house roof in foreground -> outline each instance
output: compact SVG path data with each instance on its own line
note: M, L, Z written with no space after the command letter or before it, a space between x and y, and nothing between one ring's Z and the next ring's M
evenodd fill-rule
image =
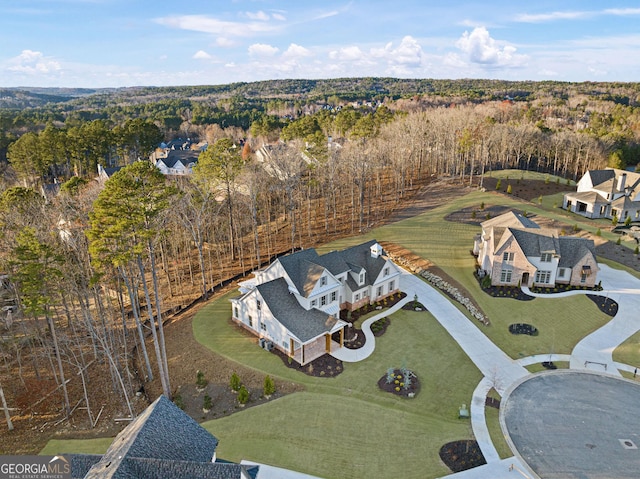
M257 289L273 315L288 331L303 343L311 340L323 334L331 332L342 321L327 313L315 308L308 310L303 308L293 294L289 292L288 285L284 278L280 278L257 285Z
M216 462L212 463L218 440L164 396L161 396L153 403L118 435L103 456L87 455L71 455L73 477L96 478L105 479L109 478L122 479L145 477L180 479L184 478L223 479L241 477L241 470L255 478L255 468L237 464Z
M595 262L596 255L595 250L595 246L593 241L585 238L566 236L559 237L560 253L559 267L573 268L586 255L592 255Z
M547 253L560 254L560 247L557 236L555 236L549 231L540 229L539 232L534 232L530 230L521 230L514 228L510 228L509 230L518 243L524 254L528 257L539 257L543 253Z

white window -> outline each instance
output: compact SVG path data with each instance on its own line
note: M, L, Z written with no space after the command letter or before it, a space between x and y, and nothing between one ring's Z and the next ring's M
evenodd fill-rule
M326 276L322 276L320 279L320 285L322 286L326 286L327 284L327 278Z
M385 277L389 275L389 267L385 267L384 270L384 272L383 273Z
M551 273L550 271L546 271L538 270L537 272L536 270L535 281L536 283L547 284L550 282L551 277Z
M249 325L252 329L254 327L253 324L253 320L251 315L249 315L248 318Z
M380 285L377 289L377 297L378 297L382 296L383 292L383 287L381 286Z
M581 277L581 281L579 282L584 283L585 283L588 275L584 272L582 272Z
M320 298L320 305L322 306L326 306L327 302L327 297L328 296L324 295Z
M237 318L239 317L239 313L238 308L237 306L234 306L234 317Z
M261 310L261 301L259 300L257 300L256 303L257 310Z
M317 306L317 299L313 299L311 302L311 307L313 308Z
M503 261L508 262L509 262L513 261L514 257L514 253L512 252L504 252L503 255Z
M364 291L362 294L363 299L368 297L368 291Z
M362 285L364 283L365 279L365 272L361 272L359 276L359 285Z
M356 293L354 297L354 301L357 302L360 300L360 293Z
M559 268L558 273L558 277L560 278L564 278L566 272L566 268Z
M332 293L331 291L330 302L335 302L337 297L337 292L333 291Z
M512 278L512 270L502 270L501 272L501 276L500 281L503 283L510 283Z
M290 348L288 347L290 346L288 341L287 340L283 340L282 342L282 346L286 349Z
M266 329L266 323L262 322L261 321L260 326L263 331L266 331L267 327Z
M389 287L388 288L389 292L392 292L395 288L395 286L394 281L390 281L389 283Z
M552 254L550 253L542 253L541 256L541 262L551 262L552 260Z

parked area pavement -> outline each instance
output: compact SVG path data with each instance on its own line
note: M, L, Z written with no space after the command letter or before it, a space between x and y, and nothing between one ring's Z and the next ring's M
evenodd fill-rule
M571 369L595 371L620 377L619 369L633 372L637 365L623 365L613 361L612 353L615 348L640 329L640 280L623 271L613 269L606 265L600 265L598 276L604 291L597 292L582 290L551 294L534 294L527 287L522 288L525 293L538 297L557 297L579 294L598 294L615 300L618 304L618 311L615 317L605 325L580 341L570 355L540 355L514 360L494 344L480 329L481 325L473 322L454 306L447 297L420 278L406 271L401 275L400 284L407 297L392 308L366 320L362 326L366 339L365 346L359 350L342 349L332 354L345 362L361 361L375 350L375 338L370 328L373 322L398 310L416 295L418 299L458 343L485 377L474 390L470 408L471 421L475 438L488 464L445 477L453 479L470 479L530 477L530 469L516 457L501 459L492 443L485 420L484 408L487 392L494 387L502 397L513 386L523 381L530 373L524 366L545 361L569 361Z

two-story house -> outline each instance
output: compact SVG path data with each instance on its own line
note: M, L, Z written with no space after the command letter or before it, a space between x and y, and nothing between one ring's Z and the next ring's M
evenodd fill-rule
M342 346L344 328L348 323L339 319L340 310L354 310L364 305L381 300L399 290L400 269L384 254L383 248L373 240L344 250L320 255L313 249L303 250L277 259L263 270L255 272L255 278L241 284L241 296L231 299L233 320L261 338L271 341L273 345L303 365L322 355ZM333 342L331 336L338 331L340 339L339 343Z
M610 219L617 218L619 223L623 223L629 218L633 221L640 221L640 174L612 168L608 168L601 170L591 170L584 174L577 184L576 193L568 193L564 195L563 204L564 209L589 218L605 218Z
M473 250L476 255L480 274L490 276L492 286L553 286L557 284L565 285L595 287L598 268L593 241L585 238L558 235L557 230L540 228L535 222L518 213L509 212L481 223L482 232L476 236Z

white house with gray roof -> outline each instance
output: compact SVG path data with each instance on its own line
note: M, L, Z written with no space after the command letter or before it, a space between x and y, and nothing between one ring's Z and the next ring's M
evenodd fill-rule
M574 213L590 218L603 218L612 219L616 217L621 224L630 218L632 222L640 221L640 174L623 170L611 168L600 170L590 170L578 181L576 192L565 194L563 200L563 208Z
M473 251L477 258L480 275L490 275L492 286L515 286L519 285L548 287L560 284L591 287L595 286L598 268L593 240L585 238L559 235L555 229L540 228L538 224L518 213L512 211L481 223L482 232L476 236Z
M273 345L303 365L324 354L343 346L343 330L348 323L338 318L341 310L354 310L360 307L383 299L399 291L400 270L384 253L383 248L373 240L344 250L320 255L313 249L304 250L279 258L263 270L255 272L255 278L241 284L241 296L231 299L233 320L261 338L271 341ZM331 338L337 332L340 340L336 342Z

